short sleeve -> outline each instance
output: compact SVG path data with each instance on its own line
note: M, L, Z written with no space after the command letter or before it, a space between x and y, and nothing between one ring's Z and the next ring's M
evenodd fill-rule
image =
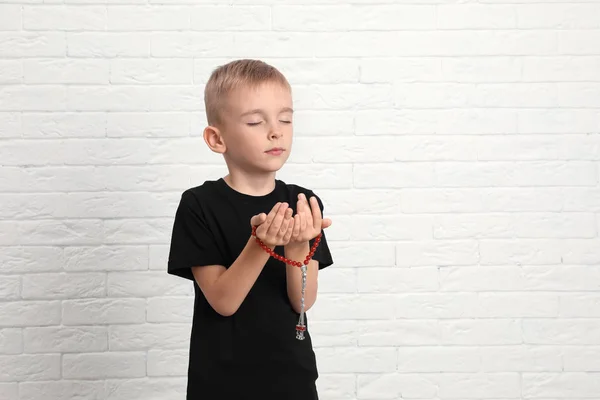
M182 194L175 216L172 231L167 271L170 274L182 277L187 279L194 280L191 268L196 266L217 265L223 265L223 258L220 253L214 237L207 224L199 199L191 191L187 191Z
M313 256L314 260L318 261L319 265L319 269L323 269L333 264L333 260L328 244L326 236L326 229L322 231L322 235L321 240ZM324 210L324 206L320 198L316 194L311 191L306 196L316 196L323 218L325 218ZM314 239L309 242L311 247L314 243ZM311 197L307 197L308 199Z

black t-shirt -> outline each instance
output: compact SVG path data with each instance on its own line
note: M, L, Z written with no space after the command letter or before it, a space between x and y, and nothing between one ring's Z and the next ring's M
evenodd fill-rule
M303 193L309 198L315 194L310 190L278 180L273 191L265 196L250 196L234 190L221 178L187 190L182 195L174 220L168 266L168 273L192 280L195 288L195 296L188 369L188 399L203 399L212 390L221 397L226 389L241 389L246 398L253 399L253 388L259 391L255 394L264 400L265 390L272 394L281 389L280 398L288 398L295 393L306 399L316 398L299 392L309 390L318 376L308 321L305 341L296 339L295 330L299 315L293 310L287 294L285 263L270 257L256 282L235 314L227 317L221 316L210 306L193 277L191 267L219 264L228 268L236 260L251 236L250 219L255 215L269 212L277 202L287 202L295 211L298 193ZM324 232L313 259L319 261L319 270L333 263ZM278 254L284 255L283 246L274 248ZM324 203L317 197L322 212ZM291 388L290 394L283 392Z

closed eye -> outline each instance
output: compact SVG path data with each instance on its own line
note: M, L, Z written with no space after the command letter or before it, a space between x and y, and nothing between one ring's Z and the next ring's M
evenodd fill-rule
M292 122L290 121L280 120L280 122L284 123L289 124Z
M263 122L254 122L252 123L247 123L247 125L252 126L256 126L261 124Z

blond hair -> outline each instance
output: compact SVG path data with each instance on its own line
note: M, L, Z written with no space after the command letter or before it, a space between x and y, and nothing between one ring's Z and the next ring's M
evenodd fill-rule
M210 125L221 122L220 113L228 94L240 87L248 87L252 88L264 83L271 82L278 83L291 90L290 84L283 74L276 68L260 60L242 59L230 62L215 69L212 73L205 87L204 98L207 120Z

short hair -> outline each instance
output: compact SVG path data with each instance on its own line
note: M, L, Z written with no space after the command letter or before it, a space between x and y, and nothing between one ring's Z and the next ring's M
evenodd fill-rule
M244 59L236 60L220 66L213 71L205 87L204 98L207 121L210 125L221 122L220 113L228 94L240 87L248 87L252 88L264 83L271 82L278 83L291 90L291 86L285 76L276 68L260 60Z

